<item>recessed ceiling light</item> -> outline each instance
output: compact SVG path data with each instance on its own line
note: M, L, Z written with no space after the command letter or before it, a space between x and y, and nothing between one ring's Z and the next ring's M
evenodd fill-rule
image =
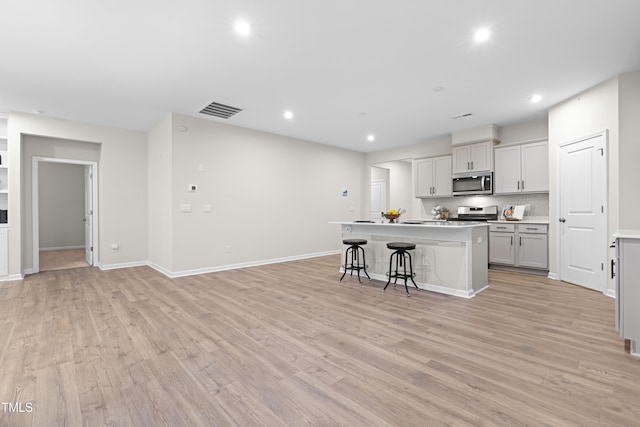
M485 27L486 28L481 28L476 31L474 35L474 40L479 43L485 42L489 39L491 35L491 31L490 29Z
M534 103L537 103L541 101L542 100L542 96L538 94L537 94L530 96L530 101Z
M246 36L250 34L252 28L250 24L246 21L242 20L237 20L234 25L235 32L242 36Z
M373 142L375 140L375 136L373 134L369 134L367 137L367 139L369 142Z
M288 110L284 112L284 118L290 120L293 118L293 114L292 111Z

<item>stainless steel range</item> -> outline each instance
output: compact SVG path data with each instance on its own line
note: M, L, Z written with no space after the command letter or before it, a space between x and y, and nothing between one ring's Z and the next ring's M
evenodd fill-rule
M478 221L485 222L491 220L498 220L498 207L495 205L491 206L480 207L462 206L457 207L457 218L452 218L449 220L456 221Z

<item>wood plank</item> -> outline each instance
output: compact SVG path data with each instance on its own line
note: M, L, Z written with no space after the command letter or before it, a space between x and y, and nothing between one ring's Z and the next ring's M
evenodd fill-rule
M614 301L596 292L542 277L490 270L490 288L469 300L423 291L406 298L403 289L382 293L383 282L348 280L338 284L338 255L305 260L171 279L147 267L105 271L90 267L30 275L24 281L0 283L0 402L33 402L33 413L0 413L0 425L156 425L160 426L257 425L342 425L357 426L424 425L488 426L537 425L636 425L640 415L640 361L629 356L613 328Z

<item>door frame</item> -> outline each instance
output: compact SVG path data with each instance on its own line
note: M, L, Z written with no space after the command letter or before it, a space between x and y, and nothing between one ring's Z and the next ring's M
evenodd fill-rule
M605 184L604 211L604 226L603 247L604 259L608 261L609 257L607 249L609 237L609 216L608 212L609 198L609 133L608 129L599 131L584 135L580 137L558 143L556 146L556 179L557 183L556 200L556 221L560 218L561 212L561 167L560 157L562 148L577 143L602 136L604 139L604 176ZM556 253L557 279L562 281L562 248L560 226L555 222L556 237L555 242ZM605 281L603 284L602 293L606 295L608 286L607 275L608 263L605 261L604 270Z
M33 251L32 256L32 267L33 273L39 273L39 164L43 162L78 165L82 165L90 168L90 172L92 176L91 200L93 213L91 228L93 247L92 267L98 265L99 259L98 206L98 163L94 161L87 161L71 159L33 156L32 161L32 247Z

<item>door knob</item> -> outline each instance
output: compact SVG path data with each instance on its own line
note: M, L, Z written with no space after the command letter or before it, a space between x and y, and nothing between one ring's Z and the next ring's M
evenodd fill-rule
M563 223L567 221L566 220L565 218L559 218L559 222Z

